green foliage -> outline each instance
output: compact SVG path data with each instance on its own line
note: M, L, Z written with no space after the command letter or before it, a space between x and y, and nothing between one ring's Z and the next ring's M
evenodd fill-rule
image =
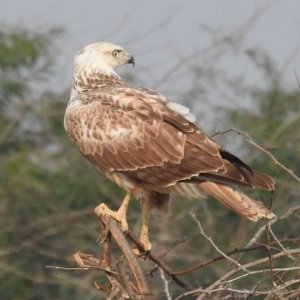
M9 35L5 34L4 32L0 32L0 44L1 42L0 51L0 63L3 70L14 68L12 69L18 69L22 67L29 67L33 65L36 61L39 56L38 45L38 37L32 38L28 38L28 34L25 32L14 32Z
M36 79L38 75L45 72L51 61L48 51L50 50L51 43L51 39L59 33L59 29L52 30L43 34L26 31L4 31L3 28L0 32L0 105L8 104L14 97L23 97L29 85L28 82L28 70L30 73L31 77Z
M86 250L90 247L94 247L94 240L98 233L98 222L90 217L93 213L93 209L99 202L101 198L107 198L101 192L101 185L106 186L107 181L103 180L95 170L90 171L87 165L65 135L63 125L63 115L68 96L61 94L55 94L47 92L35 94L34 83L44 81L51 73L51 64L54 46L53 42L58 32L35 33L26 31L0 31L0 123L1 127L0 138L0 183L0 217L1 221L0 242L0 255L1 259L0 270L0 299L82 299L86 287L78 287L75 282L82 274L71 276L72 280L64 280L44 267L49 264L70 264L70 257L77 249ZM109 189L113 198L114 193L113 189Z

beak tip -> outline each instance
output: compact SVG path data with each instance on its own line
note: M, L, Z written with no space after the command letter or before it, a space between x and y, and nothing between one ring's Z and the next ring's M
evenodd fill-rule
M134 69L135 65L135 61L133 56L132 55L128 61L128 63L132 64Z

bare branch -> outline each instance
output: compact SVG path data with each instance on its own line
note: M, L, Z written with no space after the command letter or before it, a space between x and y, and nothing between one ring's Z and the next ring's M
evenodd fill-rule
M260 227L251 240L246 244L245 248L248 248L257 243L257 242L261 236L265 231L267 226L270 226L277 222L279 222L286 219L293 214L298 210L300 210L300 205L298 205L296 206L291 208L286 211L285 213L278 217L278 216L269 221L264 225Z
M141 268L137 261L137 260L124 235L117 224L116 221L111 218L107 218L102 216L101 218L108 227L112 235L120 248L124 254L128 262L130 268L135 278L138 290L142 295L149 295L150 298L152 294L143 273Z
M211 237L207 236L203 229L203 228L200 221L196 218L194 214L191 214L196 223L197 223L200 230L201 236L202 234L204 238L205 237L216 250L219 253L225 257L225 258L233 263L246 272L248 271L248 270L244 268L241 264L225 254L214 242Z
M288 257L295 261L296 259L296 258L288 254L288 250L285 248L281 242L277 237L273 231L270 225L268 228L268 229L274 239L283 251L287 251L286 252L288 255Z
M258 149L267 156L278 166L290 175L300 183L300 179L293 171L277 160L277 158L269 151L265 149L261 146L256 143L247 133L233 128L223 131L214 133L212 136L213 137L217 135L223 135L229 132L234 132L238 134L239 135L243 135L248 143Z
M159 268L160 276L161 280L162 278L164 288L164 292L167 298L167 300L172 300L172 299L169 289L169 283L165 277L164 272L161 268Z
M294 73L299 86L300 89L300 81L297 73L295 69L294 68Z
M171 276L172 280L178 284L180 286L186 290L192 290L192 288L185 283L176 276L173 271L160 257L155 255L150 251L147 254L147 258L154 262L169 275ZM143 246L139 240L135 238L133 234L129 231L127 233L127 237L137 246L139 250L144 251L144 250Z
M242 270L242 269L238 267L230 271L223 276L207 288L205 290L210 291L214 289L221 284L228 282L229 278ZM243 265L243 269L248 269L268 262L269 261L269 257L264 257L266 258L259 259L255 261ZM287 256L287 254L285 251L276 254L272 256L273 260L277 259L281 257ZM292 249L288 251L290 255L294 254L298 254L300 253L300 249ZM200 299L198 300L205 299L201 295L198 299ZM247 276L253 272L255 272L256 271L251 271L245 276Z
M233 293L243 295L269 295L270 291L269 290L263 291L257 291L253 292L252 290L248 290L244 289L243 290L239 289L235 289L228 287L221 287L208 291L205 289L198 289L197 291L204 294L205 298L207 295L211 295L214 293L225 292L229 293ZM287 288L289 286L295 284L300 283L300 279L295 279L297 280L293 280L289 281L282 285L277 286L273 292L275 293ZM183 294L176 298L174 300L178 300L182 299L187 296L195 294L192 292L187 292ZM284 295L292 292L288 291L287 291L282 293ZM292 299L288 297L284 299ZM300 292L296 292L299 293L296 295L300 294ZM296 294L291 294L294 295Z

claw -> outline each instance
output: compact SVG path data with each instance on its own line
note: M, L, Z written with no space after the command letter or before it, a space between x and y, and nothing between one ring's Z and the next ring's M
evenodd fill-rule
M140 237L140 241L143 245L145 252L149 252L151 250L152 246L151 242L149 241L148 232L147 233L143 232L142 232Z
M141 250L137 248L132 249L133 253L138 257L143 258L141 259L146 260L148 257L150 251L152 247L152 246L148 238L148 234L144 235L141 234L140 239L140 243L142 244L143 248L143 250Z
M96 206L95 211L97 215L102 216L109 216L116 220L120 225L122 231L124 232L128 231L128 224L126 218L126 212L125 212L122 210L114 211L109 208L106 204L102 203L97 207Z
M142 251L137 248L133 248L132 251L134 254L135 255L139 258L140 258L145 261L147 260L149 256L150 250L144 251Z
M130 194L127 194L124 199L118 211L114 211L109 208L106 204L102 203L98 206L95 209L95 213L99 216L109 216L116 220L120 225L122 231L124 232L128 231L128 225L127 221L126 216L127 209L131 198Z

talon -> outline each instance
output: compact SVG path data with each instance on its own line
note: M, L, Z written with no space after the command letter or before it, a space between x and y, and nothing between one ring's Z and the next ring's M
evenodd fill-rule
M102 216L109 216L111 217L119 223L122 231L124 232L128 231L128 224L126 218L126 214L127 210L130 200L130 194L127 194L124 199L122 204L118 210L119 211L114 211L109 208L106 204L102 203L98 206L95 208L95 212L99 217Z
M142 233L140 237L140 243L142 244L143 248L143 250L140 250L137 248L132 249L133 252L136 256L141 258L145 260L147 259L149 254L152 247L152 245L149 240L148 237L148 235Z
M152 247L152 245L148 238L148 236L141 236L140 239L140 241L143 245L145 252L150 252L150 251Z
M150 250L142 251L137 248L133 248L132 251L134 254L135 255L139 258L141 258L143 260L147 260L149 256Z
M95 211L98 216L109 216L111 217L119 223L122 231L124 232L128 231L128 224L126 218L126 212L125 212L122 210L114 211L109 208L106 204L102 203L97 207L96 206Z

